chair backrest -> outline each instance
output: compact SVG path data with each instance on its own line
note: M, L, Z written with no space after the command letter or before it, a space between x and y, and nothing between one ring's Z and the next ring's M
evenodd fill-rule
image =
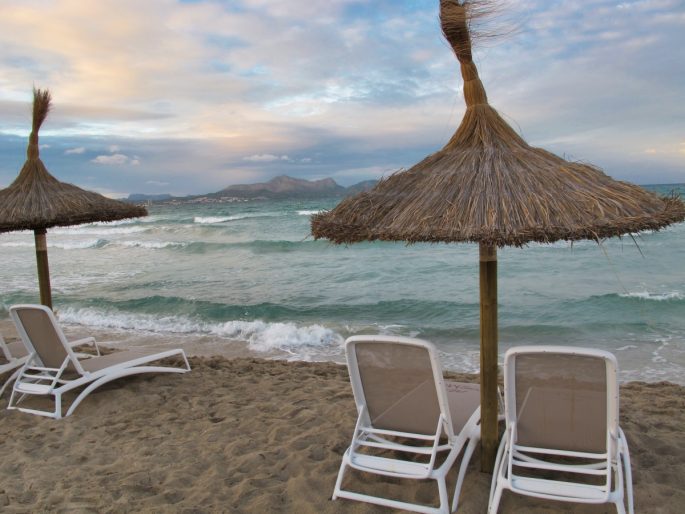
M506 420L507 424L516 423L516 445L540 448L595 453L609 452L609 434L618 434L618 396L617 365L615 357L607 351L581 348L550 346L537 347L525 346L510 349L505 355L504 369Z
M30 352L34 353L43 366L53 368L60 368L68 356L71 362L68 368L83 374L83 371L77 359L73 353L52 311L48 307L41 305L15 305L10 307L10 315L24 344Z
M354 336L346 340L346 353L353 393L358 407L366 406L368 413L367 423L373 428L427 435L435 434L440 414L443 415L448 436L453 436L452 425L442 372L435 348L431 343L417 339L386 336Z

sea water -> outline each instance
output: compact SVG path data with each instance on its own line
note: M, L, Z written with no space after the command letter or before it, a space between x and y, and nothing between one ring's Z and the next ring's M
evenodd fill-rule
M476 244L414 244L380 242L338 246L310 237L310 215L336 205L337 198L302 201L254 201L237 203L150 206L148 218L48 230L48 244L54 303L63 324L118 332L123 338L161 341L200 348L211 340L211 353L226 353L239 344L255 355L293 359L343 361L343 339L354 334L391 334L424 338L437 343L445 367L470 373L478 370L479 323L478 248ZM668 380L685 385L685 223L655 231L597 242L585 241L500 249L498 253L499 336L501 353L511 346L526 344L562 344L607 349L618 356L623 380ZM38 301L33 233L0 234L0 318L7 318L10 304ZM662 194L685 186L651 186Z

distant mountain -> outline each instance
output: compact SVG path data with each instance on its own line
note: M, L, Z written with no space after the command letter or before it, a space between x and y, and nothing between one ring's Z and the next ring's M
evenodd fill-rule
M263 197L272 198L278 198L336 196L344 194L347 189L339 185L331 178L312 181L304 180L283 175L276 177L265 183L232 185L212 195L229 196L245 198Z
M374 180L367 180L346 188L338 184L331 178L310 181L282 175L263 183L231 185L217 192L183 197L175 197L168 194L158 194L154 195L142 194L131 194L126 200L131 202L142 203L149 201L167 204L208 203L219 203L242 202L252 200L283 199L306 199L347 196L371 189L378 182Z
M156 201L162 201L171 199L173 195L167 194L131 194L124 200L131 202L135 202Z

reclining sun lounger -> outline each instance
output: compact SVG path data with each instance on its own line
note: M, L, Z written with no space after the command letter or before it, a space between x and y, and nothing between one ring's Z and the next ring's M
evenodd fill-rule
M424 513L446 513L456 510L461 486L468 463L480 436L479 385L445 382L435 348L431 343L417 339L381 336L353 336L346 341L346 355L358 416L351 445L344 454L332 499L345 498ZM342 485L347 467L374 474L411 479L433 479L438 485L439 508L378 497L343 489ZM463 454L451 508L446 487L446 476L461 452Z
M503 490L539 498L585 503L614 503L619 513L624 514L624 482L627 490L628 510L633 514L633 500L630 458L626 439L618 424L618 388L616 359L612 354L600 350L552 346L537 347L523 346L506 351L504 363L504 381L506 430L498 451L490 494L489 513L496 514Z
M0 397L4 392L5 388L14 380L19 373L21 366L23 366L28 357L28 352L22 342L18 341L7 344L0 333L0 350L6 362L1 364L0 365L0 374L2 374L15 370L13 374L7 379L0 390Z
M175 349L160 352L156 350L129 350L80 360L71 347L90 342L94 343L94 338L89 338L69 343L62 331L52 311L47 307L40 305L15 305L10 308L10 315L14 322L18 333L28 352L28 356L15 382L8 408L59 419L62 415L61 399L64 393L86 386L71 404L65 415L69 416L86 396L101 385L122 377L142 373L159 372L185 373L191 369L183 349ZM50 396L54 398L54 411L49 411L26 408L16 406L29 395ZM181 356L185 367L161 366L151 366L150 363L174 356Z
M2 354L7 362L0 365L0 375L15 369L15 371L5 382L0 390L0 398L8 385L18 376L21 371L21 367L26 363L29 353L25 345L22 341L16 341L11 343L7 343L0 334L0 350ZM94 338L90 337L82 339L68 342L71 348L84 345L94 345L98 356L99 352ZM76 356L86 356L80 353Z

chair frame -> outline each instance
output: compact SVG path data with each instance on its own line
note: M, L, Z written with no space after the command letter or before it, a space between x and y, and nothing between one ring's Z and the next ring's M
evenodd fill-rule
M87 385L78 395L69 407L64 417L70 416L87 395L102 385L122 377L138 374L156 372L183 373L190 371L190 366L184 351L180 349L167 350L108 366L93 372L85 371L72 347L85 344L93 344L99 357L100 351L94 338L90 337L71 342L67 341L51 309L42 305L15 305L10 307L10 313L21 339L29 352L28 356L16 379L7 409L29 413L58 419L62 418L62 394ZM47 314L60 341L67 355L59 368L46 367L41 360L16 311L25 308L38 309ZM27 395L54 396L54 411L24 408L17 406ZM158 366L145 366L145 364L173 356L181 356L184 362L184 367ZM64 376L70 364L78 376L72 379Z
M0 389L0 398L3 395L5 390L10 383L18 377L22 370L22 367L29 358L29 353L20 357L13 357L8 346L0 333L0 350L7 361L7 363L0 365L0 374L15 370L13 374L8 378ZM67 342L72 348L84 345L90 345L94 347L98 356L100 356L100 351L94 338L92 336L77 340ZM77 356L89 357L90 355L78 353Z
M24 365L28 358L28 355L20 357L14 357L11 353L7 344L0 333L0 350L7 361L7 363L0 365L0 375L14 370L12 374L5 382L0 389L0 398L9 384L18 376L21 371L21 367Z
M505 413L506 429L497 453L490 494L488 514L496 514L503 491L507 489L515 493L544 499L593 504L614 503L619 514L625 514L624 497L624 481L630 514L634 512L630 457L626 438L618 423L619 401L616 357L609 352L593 349L558 346L522 346L512 348L505 353L504 364ZM605 363L607 389L606 452L595 453L523 446L517 443L516 382L515 362L518 356L542 353L573 355L602 359ZM587 477L605 477L604 483L599 485L579 482L520 476L515 473L514 467L569 473ZM571 462L562 464L548 460L554 458L562 457Z
M454 512L457 508L461 487L470 458L480 438L480 406L475 410L459 434L454 434L442 370L435 347L432 343L418 339L376 335L372 336L354 336L347 339L345 345L349 373L358 415L350 447L345 451L334 489L333 499L343 498L371 503L384 506L429 514ZM369 416L355 350L355 344L369 342L391 344L408 345L427 349L430 360L440 411L434 435L426 435L374 428ZM437 481L440 504L438 508L364 494L342 489L342 484L347 467L375 474L408 479L431 479ZM383 457L359 453L361 447L398 451L428 457L428 462L422 463L409 460ZM446 477L462 450L464 454L462 459L450 509ZM408 445L389 440L388 437L409 439L417 445ZM449 452L440 466L435 467L438 454ZM439 442L445 436L446 442Z

